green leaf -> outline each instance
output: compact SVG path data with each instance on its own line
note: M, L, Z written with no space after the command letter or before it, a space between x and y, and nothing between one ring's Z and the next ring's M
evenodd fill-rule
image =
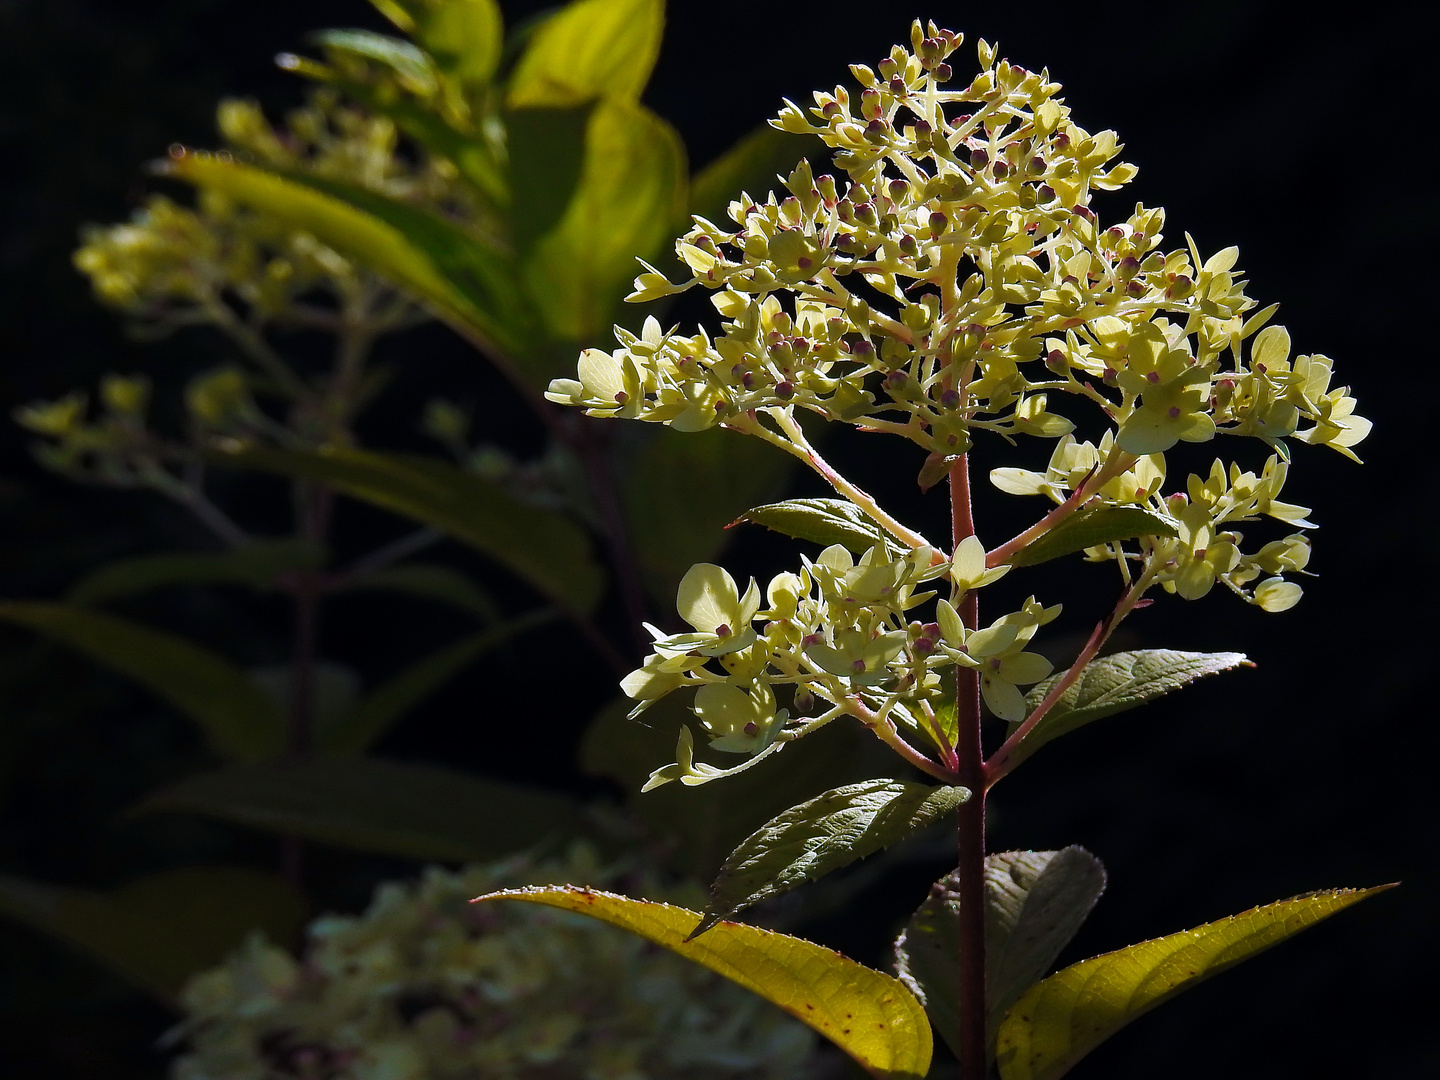
M1116 541L1143 536L1159 536L1174 537L1179 534L1173 524L1149 510L1139 507L1104 506L1093 509L1082 509L1072 514L1032 543L1021 549L1008 560L1011 565L1020 566L1035 565L1089 548Z
M1141 650L1116 653L1093 660L1012 753L1012 764L1018 764L1045 744L1088 723L1136 707L1208 675L1252 664L1243 653L1205 653L1170 650ZM1062 672L1033 687L1027 696L1027 706L1033 711L1063 676ZM1012 732L1020 725L1011 724Z
M684 434L660 425L649 425L654 435L636 445L617 470L622 505L635 557L650 593L667 608L673 603L679 581L694 563L713 561L732 536L724 530L747 506L782 493L792 471L793 459L761 441L718 428Z
M718 158L697 172L690 183L689 212L721 225L728 221L727 208L744 191L763 201L766 194L776 188L779 174L788 174L799 160L810 153L823 152L823 146L812 136L789 133L764 125L745 135Z
M253 930L263 930L273 941L288 943L297 937L306 916L306 900L290 886L274 876L247 869L212 867L173 870L139 878L110 893L63 888L6 876L0 878L0 913L72 944L123 977L167 1000L173 999L189 976L217 964Z
M478 90L488 85L495 74L503 45L503 21L501 11L495 0L448 0L427 9L419 18L414 33L417 42L429 52L443 71L466 89Z
M1005 1012L1021 994L1044 975L1084 921L1105 886L1105 873L1098 859L1074 845L1060 851L996 853L985 859L987 1024L990 1048ZM958 872L953 872L933 885L930 894L906 924L895 944L897 975L924 1003L933 1026L958 1057L960 1049L957 958L960 951L958 928L959 893Z
M862 554L878 543L894 554L900 550L879 525L866 516L863 511L847 500L831 498L810 498L793 500L756 507L743 513L733 524L748 522L762 525L789 536L827 546L841 544L853 553Z
M594 107L594 102L566 108L527 108L507 113L505 117L508 150L509 186L512 191L510 221L511 238L518 252L528 253L539 239L557 226L574 197L582 179L586 155L586 133Z
M315 451L258 448L210 455L214 463L314 480L349 496L434 527L496 560L568 611L587 613L598 603L605 581L591 553L590 541L582 529L561 514L519 502L500 487L468 471L433 458L414 455L385 454L338 447Z
M688 940L684 937L699 915L687 909L573 886L508 890L480 897L476 901L517 900L583 914L631 931L746 988L801 1020L831 1041L875 1077L897 1080L917 1080L928 1072L932 1053L931 1032L920 1003L896 979L858 964L836 952L804 940L742 924L722 923L700 939Z
M198 724L219 752L232 759L256 762L282 753L286 740L286 718L270 697L240 669L218 655L177 636L104 613L55 603L35 602L0 602L0 620L26 627L54 641L85 654L89 658L144 686Z
M314 41L327 49L378 63L390 69L397 77L402 87L413 93L427 97L435 94L439 87L436 71L430 57L425 52L408 41L390 36L359 29L334 29L318 31L311 36Z
M283 175L214 157L187 154L165 163L166 174L227 196L294 229L305 232L408 293L459 328L507 350L524 353L524 302L513 292L512 275L501 256L481 245L459 226L429 212L353 186L314 177Z
M348 713L325 725L320 740L321 750L332 753L355 753L367 749L398 720L481 656L524 632L554 620L556 616L553 612L541 610L467 637L411 665L363 697Z
M586 127L585 154L575 191L558 222L523 253L521 273L529 301L542 315L553 337L570 342L593 342L606 335L635 276L639 258L651 258L672 236L675 221L683 213L688 180L684 148L672 126L637 103L605 98L591 111ZM512 174L512 185L517 189L526 182L520 174ZM573 356L565 367L553 375L573 370Z
M280 763L236 767L195 775L147 797L131 811L139 814L161 812L191 813L346 848L422 860L456 862L491 859L576 830L579 808L567 798L545 791L488 780L439 767L360 757L341 757L300 764Z
M668 852L668 867L687 876L712 879L732 849L772 817L841 783L859 782L897 767L898 759L882 742L857 727L831 723L805 739L805 751L775 769L755 769L718 783L689 788L674 783L640 794L641 787L655 766L674 760L678 726L694 719L687 708L692 694L677 691L654 705L636 720L627 719L628 698L615 702L596 717L582 739L579 757L583 772L613 780L629 797L629 809L646 826L647 838L656 849Z
M441 603L469 613L485 623L498 623L502 617L500 609L492 597L468 576L448 566L428 563L408 563L369 572L344 584L343 591L377 590L392 591Z
M1054 1080L1069 1071L1084 1055L1131 1021L1192 986L1272 946L1323 919L1390 886L1367 889L1324 891L1264 906L1191 930L1138 944L1074 964L1034 986L1015 1003L1000 1026L997 1043L997 1060L1003 1080Z
M664 22L664 0L580 0L569 4L535 29L511 76L507 104L510 108L572 106L603 96L636 102L648 81L659 52Z
M258 540L239 548L222 552L150 555L118 560L103 566L72 586L66 598L71 604L98 605L168 586L186 585L237 584L260 590L275 588L276 579L288 571L320 568L325 562L324 550L312 542L297 539Z
M952 813L971 793L966 789L879 779L837 788L783 812L747 838L727 859L711 888L711 899L700 923L690 934L691 940L745 908L880 851Z

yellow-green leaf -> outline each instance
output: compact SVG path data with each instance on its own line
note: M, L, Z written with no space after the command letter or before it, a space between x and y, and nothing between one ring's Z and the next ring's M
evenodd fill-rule
M211 455L216 464L273 472L317 481L349 496L434 527L495 559L568 611L588 612L598 603L604 582L584 530L561 514L521 503L496 485L475 474L437 459L411 455L386 454L336 447L316 452L259 448Z
M480 897L478 901L519 900L583 914L619 926L730 979L797 1017L831 1041L874 1076L894 1080L917 1080L928 1072L932 1051L931 1033L922 1006L897 979L858 964L833 951L801 939L737 923L722 923L694 941L684 940L700 916L687 909L574 886L506 890Z
M574 193L555 226L532 243L522 258L522 276L529 302L542 314L552 336L571 342L594 342L606 335L637 271L637 258L651 258L672 235L674 224L684 210L688 182L684 147L672 126L636 102L605 98L590 113L585 130L585 154ZM572 370L573 360L551 375ZM512 176L512 184L518 187L523 181Z
M139 878L114 891L105 893L58 887L12 877L0 877L0 914L68 942L124 977L163 998L172 998L190 975L217 964L253 930L263 930L275 941L286 944L296 936L306 916L306 900L280 878L245 868L207 867L178 869Z
M507 103L511 108L571 106L603 96L636 101L649 79L659 52L664 22L664 0L576 0L536 27L512 74Z
M0 620L21 625L70 648L151 690L199 725L219 752L238 761L260 761L283 752L286 739L285 717L270 696L236 666L220 656L175 635L102 612L47 602L0 602Z
M1035 565L1089 548L1116 541L1143 536L1177 536L1177 529L1169 521L1144 508L1132 506L1108 506L1088 510L1083 509L1071 515L1032 543L1016 552L1008 561L1015 566Z
M297 836L345 848L424 860L457 862L490 859L539 843L550 837L574 835L580 817L573 801L553 792L494 781L443 768L362 757L344 757L301 763L281 762L233 767L192 776L143 800L132 813L169 812L195 814L253 828Z
M458 226L432 214L374 193L310 177L284 176L217 157L187 154L171 159L165 166L166 174L221 193L296 230L308 232L323 243L387 280L462 329L507 349L523 352L524 338L515 325L524 308L507 287L510 277L499 256L483 247Z
M428 51L446 73L466 88L480 88L489 83L499 62L503 41L503 22L500 9L495 0L448 0L429 8L420 16L415 29L416 41Z
M1013 1005L999 1028L996 1058L1003 1080L1054 1080L1069 1071L1083 1056L1129 1022L1190 987L1266 949L1353 904L1391 886L1324 891L1266 905L1194 929L1145 942L1080 962L1037 983Z
M735 523L748 522L762 525L789 536L827 546L838 544L857 554L863 554L878 543L894 552L899 549L879 525L847 499L826 498L797 499L756 507L743 513Z

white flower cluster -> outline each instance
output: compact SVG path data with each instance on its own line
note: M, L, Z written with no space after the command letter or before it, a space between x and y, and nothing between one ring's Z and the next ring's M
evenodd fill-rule
M451 872L431 867L417 884L384 884L363 917L323 917L312 924L300 959L257 936L216 968L194 977L182 995L188 1017L171 1035L189 1044L171 1068L172 1080L677 1080L780 1080L806 1076L815 1040L810 1030L727 980L597 920L530 905L470 905L470 898L499 888L562 881L613 886L618 875L602 868L591 850L577 846L565 859L543 862L523 858Z

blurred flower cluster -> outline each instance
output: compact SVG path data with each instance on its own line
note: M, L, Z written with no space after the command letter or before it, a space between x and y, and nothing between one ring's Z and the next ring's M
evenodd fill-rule
M219 967L194 977L182 995L188 1018L169 1036L188 1045L171 1069L172 1080L659 1080L787 1080L807 1076L815 1039L809 1030L735 984L629 934L582 916L520 904L469 905L472 897L501 888L560 881L625 886L662 898L652 876L603 868L592 849L577 845L564 858L538 861L526 857L449 872L431 867L417 884L384 884L362 917L324 917L313 922L300 959L256 936Z

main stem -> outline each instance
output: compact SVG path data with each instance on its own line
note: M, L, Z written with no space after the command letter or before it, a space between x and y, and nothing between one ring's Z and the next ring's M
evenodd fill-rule
M958 782L971 790L970 798L957 811L959 910L959 1080L984 1080L986 1073L986 991L984 875L985 845L985 798L984 755L981 734L980 683L978 670L957 666L957 734ZM957 545L974 533L967 452L954 460L949 471L953 543ZM959 612L965 625L972 629L978 626L978 591L970 590L959 599Z

